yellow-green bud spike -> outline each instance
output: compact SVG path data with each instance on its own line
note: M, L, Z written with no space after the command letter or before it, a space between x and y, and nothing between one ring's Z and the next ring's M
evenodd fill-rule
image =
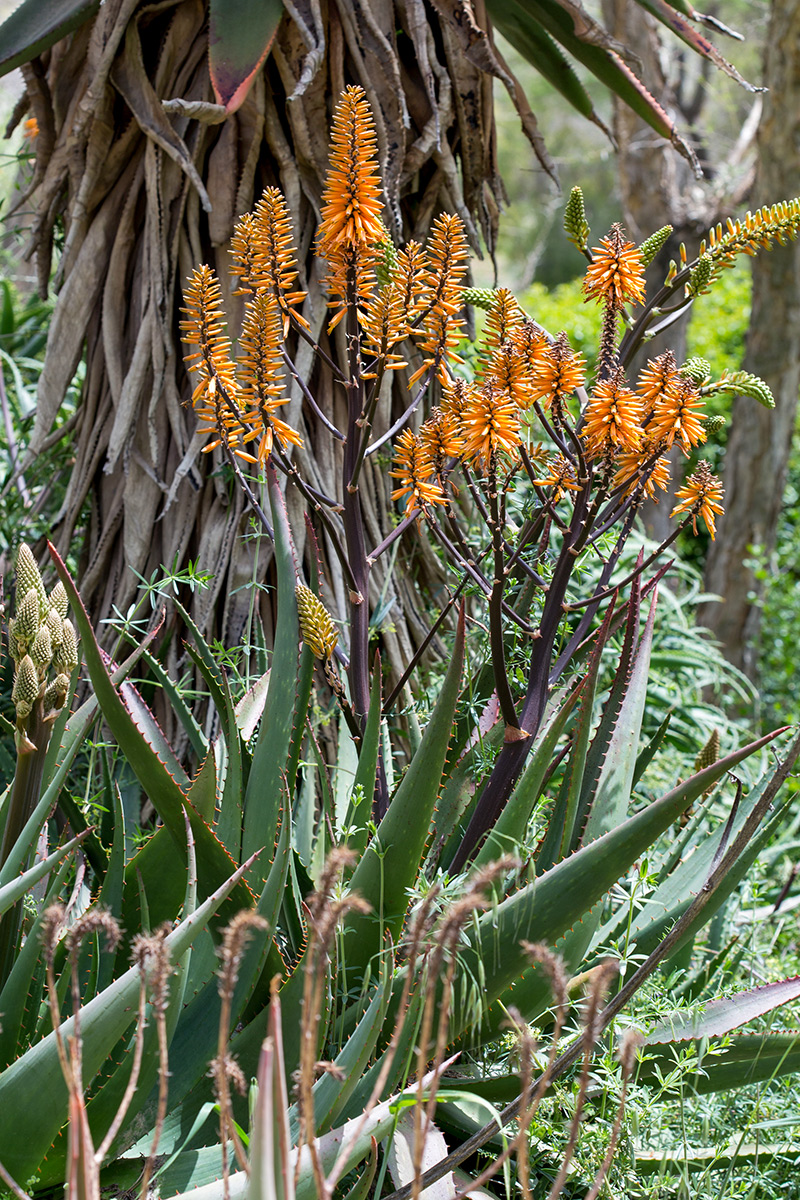
M79 664L77 636L71 622L67 617L62 624L62 640L60 645L56 647L53 657L53 664L58 672L69 676Z
M69 690L70 681L68 676L59 674L46 688L43 700L43 706L45 714L55 711L59 711L64 706Z
M775 401L772 391L765 381L756 376L744 371L735 371L721 381L725 391L747 396L756 400L765 407L769 409L775 409Z
M47 616L46 625L50 633L51 641L54 648L60 645L63 638L63 619L56 607L51 607Z
M711 378L712 370L710 363L705 359L699 356L693 356L686 360L680 369L680 374L689 379L699 387L706 383Z
M713 261L710 255L703 255L691 272L686 289L688 296L696 296L703 293L708 287L712 279L713 267Z
M673 225L665 225L645 239L639 248L643 267L648 267L653 261L667 242L673 230Z
M17 605L14 627L14 635L17 645L20 649L19 657L26 652L38 633L41 624L39 595L35 587L31 587L22 596Z
M590 228L587 221L583 194L581 188L577 186L572 189L564 211L563 227L567 237L582 253L587 249L590 232Z
M338 640L338 633L331 617L321 602L308 587L299 582L296 586L297 606L302 638L315 656L324 659L330 659Z
M725 417L721 415L711 415L706 418L703 423L706 432L713 435L718 433L725 428L727 422Z
M30 648L30 657L39 670L43 673L50 665L53 658L53 648L49 630L47 626L42 624Z
M491 309L496 300L497 294L496 290L492 288L482 288L471 287L463 289L462 296L464 304L487 311Z
M378 243L377 247L380 256L377 260L375 270L378 283L382 288L391 282L396 272L398 253L389 233L384 226L385 236Z
M39 695L40 687L40 682L37 669L31 657L26 654L21 659L17 670L12 691L12 700L19 709L19 703L28 704L28 711Z
M720 747L720 741L719 730L715 728L702 749L696 758L694 765L695 774L719 761Z
M56 584L51 592L48 600L50 608L55 610L62 620L66 618L68 613L68 598L63 583L59 580Z
M17 552L16 567L17 593L25 596L31 589L35 589L39 597L42 620L46 614L47 608L47 597L41 575L32 552L27 544L22 542Z

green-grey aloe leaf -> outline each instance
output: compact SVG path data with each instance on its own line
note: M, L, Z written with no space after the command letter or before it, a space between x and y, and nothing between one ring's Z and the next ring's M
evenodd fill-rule
M38 1170L50 1146L64 1122L67 1110L67 1090L58 1059L55 1036L53 1032L38 1042L0 1074L0 1111L13 1111L19 1122L0 1122L0 1160L14 1178L27 1179ZM95 1077L111 1051L135 1018L139 984L139 969L133 966L101 994L84 1006L81 1013L84 1073L87 1079ZM233 891L250 864L246 862L192 914L167 935L166 942L174 959L181 957L212 915ZM70 1017L61 1027L66 1039L72 1033L73 1021ZM21 1126L27 1130L23 1140L17 1133Z
M200 885L204 894L208 895L230 876L236 865L224 847L188 800L186 795L140 730L112 681L81 598L67 569L54 547L50 544L50 552L58 575L65 587L81 638L82 650L93 688L105 720L184 859L186 843L183 811L188 811L197 848ZM235 898L241 907L250 907L253 899L245 884L237 886Z
M284 499L280 491L274 469L269 467L268 484L275 539L275 562L278 582L277 595L278 613L268 691L245 793L242 855L250 855L268 840L273 844L281 809L286 800L285 779L291 747L295 706L300 638L295 590L297 576L294 551ZM265 863L256 867L252 885L260 892L267 868Z
M420 745L390 802L388 810L351 877L350 887L371 905L370 914L348 914L344 927L348 971L353 970L355 976L362 974L372 956L380 951L385 931L395 940L399 934L408 901L408 891L416 880L429 831L431 819L441 783L459 693L464 654L465 618L461 609L452 658L434 709Z
M672 1043L707 1037L719 1037L800 997L800 976L794 976L708 1002L701 1008L691 1012L681 1010L663 1019L646 1033L644 1044Z
M39 0L24 0L0 27L0 76L42 54L57 41L65 37L93 16L100 9L100 0L49 0L44 4Z
M232 114L243 102L259 68L268 54L283 12L282 0L210 0L209 39L209 70L216 100Z
M464 1031L474 1012L468 996L470 980L480 980L483 1000L487 1007L506 992L526 969L528 961L520 943L523 939L552 945L577 922L581 920L645 850L676 820L679 814L725 772L772 741L785 730L778 730L736 751L682 783L638 813L552 867L532 883L513 894L479 919L476 932L467 933L468 948L462 954L461 988L463 1000L456 1007L452 1032L454 1038ZM502 1002L515 1003L510 992Z
M0 887L0 916L5 913L55 867L88 835L88 829L72 839L22 874Z

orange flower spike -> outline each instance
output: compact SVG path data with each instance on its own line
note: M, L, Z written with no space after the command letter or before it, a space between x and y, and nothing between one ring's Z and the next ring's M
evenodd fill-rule
M240 285L233 295L246 295L256 290L260 282L262 264L259 261L259 249L257 241L256 224L253 213L245 213L236 224L231 241L231 255L233 260L232 273L240 279Z
M550 487L554 489L553 501L557 502L565 491L577 491L579 487L575 474L574 466L564 456L559 454L546 463L546 474L541 478L534 481L537 486L544 487Z
M318 233L318 253L329 259L343 246L366 248L381 241L385 235L381 214L383 207L381 184L377 164L377 143L373 118L363 89L358 86L349 86L340 97L333 118L330 145L330 165L322 197L322 219Z
M566 400L579 387L585 386L584 360L571 350L565 333L561 332L540 358L533 363L531 373L531 400L542 399L545 407L560 410Z
M669 350L655 359L649 360L639 376L636 390L642 400L645 419L649 416L662 397L673 391L681 382L673 352Z
M309 324L293 309L307 297L305 291L291 291L298 277L292 222L284 196L278 188L272 187L265 190L253 213L254 231L257 244L259 281L261 287L269 289L284 312L284 337L287 331L290 314L307 329Z
M430 272L430 264L424 249L418 242L410 241L404 250L398 251L397 262L393 282L399 293L401 306L406 314L409 326L423 310L432 302L432 295L428 279Z
M430 307L424 319L420 347L424 356L423 366L408 380L410 387L438 357L440 364L439 377L444 386L449 378L445 368L446 358L461 362L454 349L464 334L460 314L463 306L462 295L468 260L468 248L463 223L457 215L441 214L434 223L428 246L429 269L425 281L431 296Z
M693 447L706 441L707 436L703 423L705 415L701 407L702 400L694 384L687 378L678 376L678 385L675 390L665 393L655 407L648 428L648 434L655 440L661 440L667 450L677 440L686 456Z
M528 407L531 402L530 372L524 360L511 342L507 342L496 351L486 367L485 378L493 383L500 393L506 394L521 408Z
M322 199L322 220L317 233L317 251L328 261L329 272L324 281L331 296L330 307L340 307L327 328L330 332L343 317L350 301L361 302L371 295L376 283L374 269L377 258L377 246L385 240L385 230L381 217L383 205L376 153L376 136L369 106L360 87L350 86L342 94L334 114L331 138L330 164Z
M624 373L619 368L607 379L595 386L584 413L584 422L581 434L590 458L611 457L618 451L637 451L642 441L641 416L642 408L640 399L626 384Z
M635 244L624 240L621 227L615 223L607 237L601 239L599 246L592 249L592 261L584 277L583 288L587 299L594 299L602 303L611 303L619 309L627 302L643 303L645 298L645 280L641 254Z
M185 361L191 364L187 369L198 373L199 381L192 395L193 405L206 393L210 381L215 377L231 397L235 395L236 385L234 366L230 354L231 342L224 332L225 325L219 284L212 270L205 264L194 270L188 281L184 295L186 303L182 310L185 316L180 325L182 339L187 346L198 346L197 351L185 356Z
M652 457L655 449L652 443L647 439L638 450L623 452L618 459L618 468L612 480L612 487L616 488L625 483L622 494L627 495L634 491L641 481L640 471ZM645 496L656 501L655 492L656 488L666 491L672 475L668 457L662 455L656 461L646 478L643 491Z
M392 500L406 497L405 513L409 515L427 504L445 504L445 498L441 488L432 478L433 468L429 455L416 436L409 430L405 430L398 439L395 449L395 459L396 469L388 473L391 477L399 480L401 486L392 492Z
M464 442L462 457L474 461L478 467L485 470L493 458L502 453L516 459L521 438L518 407L508 397L497 391L490 380L481 390L472 393L464 408L463 414Z
M495 298L487 314L484 332L485 348L489 351L497 351L520 330L525 321L525 314L511 291L505 288L498 288Z
M715 540L716 524L716 515L721 515L724 511L722 504L724 494L721 481L712 473L709 461L701 460L696 471L688 478L683 486L676 491L675 495L681 502L675 506L670 515L674 516L682 512L691 512L693 532L697 534L697 516L701 516L712 539Z
M428 456L437 475L441 474L447 459L460 457L464 440L451 413L441 407L434 407L425 423L420 428L419 441L423 450Z
M455 428L459 429L463 428L464 412L467 405L479 390L475 384L469 383L462 378L454 378L444 387L442 400L440 406L441 410L452 422Z
M392 352L392 348L408 335L407 311L403 305L403 298L396 285L392 283L380 290L359 308L359 323L364 334L364 346L367 354L383 360L384 370L398 370L406 366L405 360ZM364 374L363 378L375 377L371 374Z

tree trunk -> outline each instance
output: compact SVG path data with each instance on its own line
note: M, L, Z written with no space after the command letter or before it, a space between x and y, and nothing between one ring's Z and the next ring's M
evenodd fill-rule
M281 186L294 219L307 321L320 338L328 312L312 247L328 154L328 130L333 105L345 86L356 81L365 89L375 117L387 201L385 220L396 240L423 239L438 211L459 211L477 250L480 234L492 250L502 189L496 169L491 72L515 89L486 36L467 42L421 0L333 0L326 6L294 0L280 25L271 53L241 108L218 124L163 110L163 100L209 101L207 0L153 6L138 0L107 0L96 17L25 68L29 99L40 128L32 193L31 245L45 289L49 280L54 233L65 237L57 275L58 293L40 387L31 454L42 453L75 368L85 353L86 377L77 418L72 472L52 536L62 555L80 538L82 548L81 592L96 623L130 606L140 577L193 564L214 575L212 587L186 598L201 629L230 646L240 643L251 611L252 584L263 583L272 548L244 536L248 514L219 450L203 456L193 413L178 326L184 280L201 261L213 267L228 292L229 245L235 222L271 184ZM375 594L393 609L382 633L386 670L402 668L427 629L401 573L386 581L373 571ZM337 495L336 464L328 433L305 408L296 385L286 415L296 427L305 420L299 468L322 493ZM369 536L377 545L392 528L391 479L373 458L361 478ZM409 402L399 380L386 394L374 427L379 436ZM336 563L329 560L326 584L330 605L343 616L347 597ZM442 568L427 543L415 550L416 567L441 584ZM299 373L308 380L314 369L314 355L301 343L295 352ZM290 515L303 552L303 503L290 494ZM329 389L317 402L334 418L342 400ZM526 126L536 142L533 115ZM229 314L237 304L224 295Z
M767 411L751 399L738 396L733 408L731 432L726 452L724 476L726 512L706 563L705 588L722 599L703 605L699 619L717 635L729 660L755 678L760 622L759 593L762 586L748 563L755 557L768 560L775 543L777 522L796 417L800 379L800 246L789 245L753 259L753 300L744 368L769 383L777 404L774 412ZM800 194L800 7L791 0L773 0L765 54L766 97L758 135L758 161L753 208Z

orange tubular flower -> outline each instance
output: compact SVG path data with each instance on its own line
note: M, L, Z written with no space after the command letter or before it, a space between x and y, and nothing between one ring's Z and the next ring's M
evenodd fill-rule
M559 414L568 397L579 387L583 386L585 382L584 360L570 349L565 332L561 332L555 340L542 354L541 358L534 360L531 371L531 401L541 399L547 409L553 408Z
M508 396L498 392L490 380L481 390L472 393L463 410L463 425L465 437L462 457L473 461L479 468L486 470L492 460L503 453L515 460L520 442L520 422L518 408Z
M582 435L589 457L594 458L613 456L618 451L637 451L642 441L641 416L641 401L626 385L624 373L618 369L606 380L598 384L593 391L586 409Z
M704 414L701 408L702 401L697 390L690 380L679 376L679 384L674 391L669 391L663 395L655 407L648 428L648 434L655 440L663 442L665 448L669 449L677 438L685 455L695 446L705 441L707 436L703 423Z
M398 439L395 449L395 459L396 469L390 472L390 476L399 480L402 485L391 494L393 500L406 496L405 515L409 515L429 504L445 504L445 498L441 488L433 479L433 465L427 450L411 430L405 430Z
M302 439L296 431L274 415L277 408L289 401L285 393L280 351L282 327L280 310L273 296L266 292L258 292L247 306L240 342L239 374L241 382L241 400L247 407L241 419L248 428L243 440L248 443L258 438L257 461L263 463L271 455L275 436L283 443L302 445Z
M287 333L290 314L307 329L309 324L293 309L307 297L304 291L292 291L298 276L291 217L284 197L279 189L273 187L265 190L253 213L257 251L258 285L270 291L284 313L284 337Z
M202 452L209 452L224 443L242 457L249 457L234 446L243 432L237 409L238 386L230 353L231 342L224 332L224 318L219 284L209 266L202 265L193 272L188 281L185 293L186 306L182 310L186 317L180 324L182 339L188 346L197 346L198 350L185 356L189 371L198 373L199 380L190 399L199 419L198 432L217 434Z
M651 414L655 406L666 394L674 391L681 381L673 352L669 350L649 362L639 375L636 391L642 400L645 419Z
M497 351L519 331L525 321L525 316L518 302L509 289L499 288L495 294L495 298L487 314L484 335L484 343L488 351Z
M359 310L359 323L364 335L364 348L367 355L374 355L382 364L384 370L397 370L406 367L405 360L392 352L392 348L408 335L409 329L406 309L403 304L403 297L395 283L390 283L363 304ZM363 373L362 379L375 378L376 372Z
M432 301L432 295L427 280L430 273L430 264L423 248L420 244L412 240L407 245L405 250L398 251L395 272L392 280L398 290L401 305L406 314L409 326Z
M464 440L452 413L443 407L434 407L420 430L419 437L420 446L428 456L436 476L440 475L448 459L459 457L463 448Z
M450 380L445 368L446 360L461 361L453 350L463 335L461 318L463 285L467 269L468 249L463 223L457 215L441 214L434 223L428 249L430 268L425 281L432 297L429 310L424 320L420 347L425 357L422 364L409 380L409 387L413 385L430 366L438 360L440 365L439 376L444 385Z
M670 515L674 516L682 512L691 512L693 531L697 534L697 516L701 516L713 541L715 537L716 527L716 515L724 512L722 505L724 494L721 481L712 473L709 461L701 460L697 469L687 480L683 487L677 490L675 496L682 502L675 506Z
M541 478L534 481L537 486L554 488L554 493L552 498L555 503L560 499L565 491L577 491L579 486L575 474L574 466L564 456L559 454L546 463L546 474Z
M641 472L656 451L649 439L644 442L638 450L623 452L618 458L618 467L611 484L615 488L624 483L623 495L630 495L642 482ZM643 494L656 502L655 488L666 491L669 485L671 474L669 459L665 456L660 456L644 478Z
M609 303L619 309L627 302L645 302L645 282L641 254L634 244L624 240L620 225L613 225L607 237L601 239L599 246L592 249L593 260L586 273L583 284L583 289L587 298Z
M376 154L376 136L370 108L360 87L351 85L342 94L334 114L331 141L330 165L322 199L322 219L317 236L318 253L328 260L330 270L325 282L331 294L330 306L342 305L328 328L333 328L343 316L347 305L369 297L375 285L376 246L386 237L381 215L383 206Z

